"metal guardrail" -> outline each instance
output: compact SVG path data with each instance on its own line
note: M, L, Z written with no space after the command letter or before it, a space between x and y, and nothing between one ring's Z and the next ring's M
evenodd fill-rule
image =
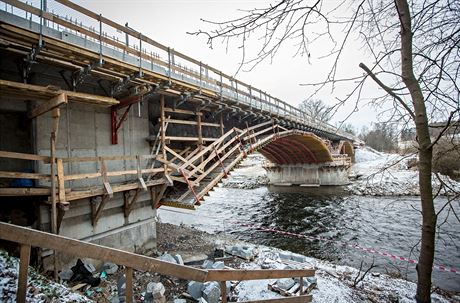
M142 74L142 70L148 70L162 75L170 79L181 81L194 86L203 94L210 93L216 96L260 110L328 133L335 134L351 140L357 139L352 135L338 130L333 126L320 121L310 116L302 110L226 74L204 63L157 42L137 31L127 26L123 26L72 2L67 0L35 0L31 1L3 0L0 4L0 10L21 18L27 22L30 29L34 29L41 34L45 34L100 53L101 61L105 55L139 67L139 73Z

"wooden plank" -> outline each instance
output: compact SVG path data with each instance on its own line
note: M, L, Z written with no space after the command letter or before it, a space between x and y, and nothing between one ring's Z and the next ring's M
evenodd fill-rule
M20 244L20 262L18 282L17 292L17 296L16 300L20 303L26 303L26 298L28 279L28 269L30 260L31 246L27 244ZM17 242L16 239L12 241Z
M165 107L164 110L166 112L182 114L193 115L202 115L202 113L200 112L196 112L188 110L180 109L176 109Z
M48 162L50 161L50 157L48 156L44 156L33 154L21 153L4 151L0 151L0 158L8 158L15 159L28 160L41 161Z
M133 269L130 267L126 267L125 271L126 281L126 286L125 290L126 296L126 303L133 303Z
M51 195L51 191L50 188L0 188L0 196L42 196Z
M109 196L105 195L103 195L101 201L97 207L95 212L92 215L92 225L95 226L96 226L98 221L102 214L102 212L106 204L109 200L110 199ZM97 202L92 202L91 200L91 203L95 203Z
M4 240L22 243L33 246L51 249L82 258L90 257L94 259L111 262L138 270L154 272L160 274L174 276L181 279L199 281L203 282L206 280L207 272L203 270L187 266L175 264L153 258L103 246L91 243L84 242L58 235L55 235L32 229L1 222L0 225L0 238Z
M282 303L286 302L293 303L307 303L312 301L312 295L302 295L300 296L296 296L280 298L269 299L250 301L241 301L238 303Z
M189 137L171 136L166 136L165 139L167 140L174 141L178 141L195 142L200 142L200 138L198 137ZM210 142L219 140L217 139L219 138L202 138L202 141Z
M62 93L50 99L49 101L45 102L38 106L33 109L29 115L29 118L34 118L54 109L57 108L63 104L65 104L68 102L66 93Z
M188 161L184 158L179 154L178 154L173 150L166 146L166 150L174 156L179 159L183 162L187 162ZM190 166L194 168L196 168L196 166L192 164ZM196 169L200 172L202 173L204 172L200 169ZM172 161L174 159L171 159L171 163Z
M63 166L62 159L57 159L57 171L58 187L59 191L58 192L59 202L61 203L66 202L65 197L65 186L64 171Z
M52 89L48 86L44 86L28 84L11 81L0 79L0 90L12 90L20 92L24 100L30 99L39 100L49 100L49 99L60 95L65 94L68 102L90 103L91 104L105 106L110 106L115 105L120 102L114 98L78 92L69 91L60 89Z
M226 270L220 270L209 269L207 278L206 276L206 281L238 281L249 280L272 279L276 279L298 277L311 277L315 275L315 269L286 269L278 270L272 269L264 270L266 269L248 270L244 269Z
M77 200L95 196L105 195L106 191L102 185L101 187L93 188L85 190L72 191L66 195L67 201ZM137 182L132 183L117 185L113 185L112 189L114 193L134 189L140 188L141 185ZM147 187L153 186L166 183L164 179L155 179L157 180L152 180L145 182Z
M50 175L35 173L12 172L4 171L0 171L0 178L8 178L17 179L21 178L28 179L49 180L51 179Z

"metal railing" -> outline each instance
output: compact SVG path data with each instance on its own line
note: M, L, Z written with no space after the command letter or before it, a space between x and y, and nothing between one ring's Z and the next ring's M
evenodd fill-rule
M224 100L246 105L251 109L257 109L290 121L306 125L319 130L353 140L355 139L353 135L340 131L333 126L318 120L298 108L287 103L197 60L159 43L128 26L123 26L72 2L67 0L36 0L32 1L4 0L0 3L0 11L22 18L28 25L29 29L33 29L43 35L55 37L99 53L101 62L104 57L111 57L139 67L139 74L142 75L143 70L157 73L166 77L171 81L181 81L194 86L200 94L217 96Z

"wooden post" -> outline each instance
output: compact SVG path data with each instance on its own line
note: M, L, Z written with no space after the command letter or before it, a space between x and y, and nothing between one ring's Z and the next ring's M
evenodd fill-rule
M126 279L126 287L125 291L126 299L126 303L133 303L133 269L130 267L126 267L125 271Z
M227 292L226 281L221 281L220 284L222 300L222 303L227 303Z
M20 264L18 280L17 295L17 302L21 303L25 303L26 301L27 284L28 276L28 269L30 258L31 246L29 245L24 244L20 244Z
M165 139L166 135L165 114L165 105L164 94L160 95L160 129L161 145L163 158L166 162L167 160L167 152L165 148L166 141ZM164 167L164 171L165 177L168 173L168 167L166 163L162 166Z
M220 116L220 122L221 136L225 135L224 134L224 130L225 132L224 128L223 117L223 113L221 113Z
M303 283L303 277L300 277L300 287L299 296L303 295L304 291L303 293L304 286Z
M198 140L198 144L197 144L200 151L202 150L203 146L202 126L201 114L197 114L197 128ZM201 157L201 162L203 162L203 157Z
M56 176L55 172L56 156L56 143L58 135L59 125L60 111L59 107L52 110L53 125L51 133L50 142L50 166L51 188L51 204L52 202L51 211L51 229L52 233L57 234L57 225L56 188ZM57 266L57 261L56 252L54 252L54 278L56 281L58 277Z

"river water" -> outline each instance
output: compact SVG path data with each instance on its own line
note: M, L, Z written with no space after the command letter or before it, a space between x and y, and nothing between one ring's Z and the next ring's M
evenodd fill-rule
M294 190L285 188L261 187L254 189L220 188L215 190L195 212L165 208L159 210L160 219L164 222L188 224L212 233L224 233L236 238L258 244L267 245L344 265L359 268L362 261L365 269L373 262L378 267L373 270L398 275L411 280L416 280L415 266L406 262L393 260L389 258L365 252L354 248L344 247L342 243L356 244L362 247L369 248L406 258L417 259L421 217L419 197L374 197L350 196L338 191L311 189ZM439 229L436 242L435 265L453 266L458 270L460 266L460 224L452 211L445 210L439 214L438 224L443 223ZM446 290L460 292L460 274L441 272L435 269L433 273L434 284ZM259 231L251 227L243 227L240 223L248 223L268 228L277 229L310 236L329 237L332 241L313 240ZM440 209L446 202L447 198L439 198L435 200L436 209ZM457 199L452 205L457 214L460 214L460 204Z

